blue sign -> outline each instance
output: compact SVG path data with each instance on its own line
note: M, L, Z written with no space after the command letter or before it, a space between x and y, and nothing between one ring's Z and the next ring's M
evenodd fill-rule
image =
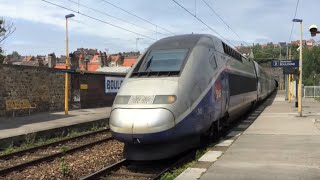
M124 79L124 77L105 77L105 93L117 93L120 88L122 83Z
M62 69L61 72L68 73L76 73L76 70L72 69Z
M281 61L279 60L276 60L272 61L272 67L299 67L299 60L285 60Z

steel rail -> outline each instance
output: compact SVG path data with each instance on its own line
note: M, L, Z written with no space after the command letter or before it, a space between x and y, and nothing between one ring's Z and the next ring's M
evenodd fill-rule
M125 159L123 159L119 161L98 171L91 174L82 178L79 179L82 180L93 180L97 179L102 176L103 176L107 174L112 172L111 171L118 169L122 166L128 164L129 161Z
M0 155L0 159L3 160L7 160L16 156L21 156L27 153L30 153L39 150L47 148L53 146L57 146L57 145L66 143L66 142L75 140L91 136L101 133L106 132L110 132L110 129L103 129L101 130L100 130L88 133L73 137L61 140L46 144L38 146L33 147L31 148L25 149L11 153L2 155Z
M109 141L113 139L112 137L107 137L109 138L106 138L92 142L69 149L53 154L43 157L33 160L26 162L0 170L0 176L3 176L7 174L12 172L21 170L26 168L30 166L36 165L43 162L47 162L63 156L67 154L70 154L79 150L81 150L87 148Z

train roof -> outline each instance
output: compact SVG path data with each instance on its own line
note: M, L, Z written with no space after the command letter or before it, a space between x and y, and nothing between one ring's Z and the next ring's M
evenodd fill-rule
M211 35L201 34L187 34L185 35L178 35L164 38L159 40L152 45L151 44L150 49L161 49L184 48L192 48L197 44L201 37L212 37Z

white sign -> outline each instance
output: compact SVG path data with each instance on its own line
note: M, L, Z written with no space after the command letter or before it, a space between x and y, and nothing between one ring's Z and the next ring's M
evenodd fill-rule
M105 93L117 93L120 88L122 83L124 79L124 77L105 77Z

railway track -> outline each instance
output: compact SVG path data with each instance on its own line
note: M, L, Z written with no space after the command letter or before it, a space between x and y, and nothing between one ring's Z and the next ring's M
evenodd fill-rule
M112 140L109 129L105 129L96 131L85 134L78 136L66 139L27 149L0 156L0 176L3 176L15 171L19 171L24 169L30 166L34 166L43 162L47 162L71 153L78 151Z
M156 161L147 161L143 162L131 161L124 159L121 160L96 172L93 173L85 177L79 178L82 180L111 179L115 179L113 180L122 179L151 179L155 180L159 179L162 175L176 167L178 167L187 162L195 158L196 150L191 150L177 157L168 160Z

